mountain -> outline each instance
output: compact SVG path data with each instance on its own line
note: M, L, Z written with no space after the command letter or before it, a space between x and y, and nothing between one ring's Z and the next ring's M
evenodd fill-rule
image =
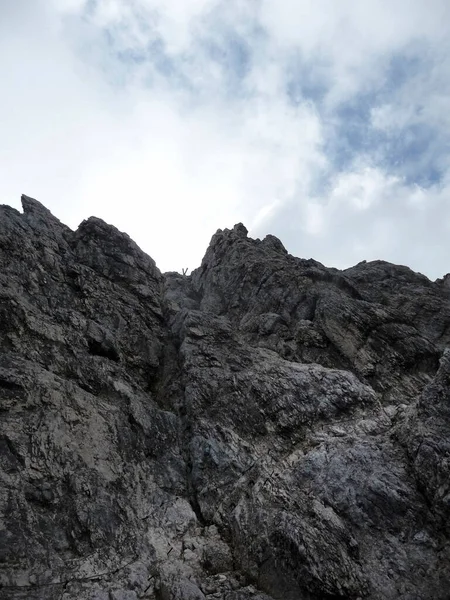
M160 272L154 262L125 234L95 217L85 221L73 232L34 199L22 196L23 214L7 206L0 206L0 595L3 600L205 600L318 600L357 599L449 600L450 592L450 349L450 276L433 282L407 268L380 261L364 262L343 271L289 255L278 238L250 239L243 224L215 233L201 265L190 275Z

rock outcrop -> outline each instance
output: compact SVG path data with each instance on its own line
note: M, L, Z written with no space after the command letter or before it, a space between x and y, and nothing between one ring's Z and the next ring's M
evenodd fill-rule
M200 268L188 276L161 272L127 235L96 218L87 219L74 233L35 200L23 196L23 214L5 205L0 209L0 597L6 600L206 600L310 600L357 599L448 600L450 591L450 350L450 290L447 277L434 283L407 268L376 260L341 271L289 255L278 238L250 239L243 225L215 233Z

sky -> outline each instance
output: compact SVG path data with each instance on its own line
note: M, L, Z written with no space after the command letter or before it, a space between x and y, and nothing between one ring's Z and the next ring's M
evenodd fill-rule
M37 198L72 229L93 214L125 231L153 258L162 271L198 268L214 231L244 222L251 237L262 238L269 233L279 237L291 254L343 269L362 261L380 259L407 265L435 280L450 271L450 1L444 0L12 0L0 0L0 203L20 208L21 193Z

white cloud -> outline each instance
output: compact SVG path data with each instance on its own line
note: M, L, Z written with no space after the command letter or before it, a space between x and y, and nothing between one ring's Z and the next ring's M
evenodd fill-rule
M418 41L424 41L436 45L448 36L449 4L444 0L419 1L399 0L392 2L385 0L367 0L363 2L324 0L285 0L275 3L270 0L263 0L261 19L279 50L290 53L294 47L300 50L304 59L314 64L320 59L328 64L328 76L333 84L330 89L330 102L342 101L369 86L376 86L382 80L385 63L392 55Z
M403 261L435 275L447 270L443 250L449 250L446 226L450 166L444 144L450 128L447 106L449 64L447 2L443 0L340 2L329 0L231 1L215 0L48 0L0 2L0 71L6 84L0 97L0 112L3 122L0 155L0 198L17 206L21 192L35 196L72 227L92 213L127 231L165 270L197 267L214 231L243 220L257 236L271 232L280 236L294 254L305 254L340 266L375 257ZM363 94L372 94L367 127L388 138L382 145L360 147L347 143L354 155L342 166L330 150L330 141L346 134L346 122L337 109ZM385 161L391 138L400 137L415 123L441 131L431 146L407 165L408 181L394 163L409 157L394 157L392 164ZM389 81L391 61L400 56L427 61L427 68L405 73L403 81ZM440 168L440 181L421 188L410 173L426 171L432 162ZM317 98L305 88L306 71L322 91ZM286 89L293 78L299 89L294 101ZM436 229L425 245L426 227ZM418 252L412 233L423 241Z
M337 210L346 205L350 208L354 209L358 212L367 210L382 202L384 196L388 195L391 196L394 189L398 186L399 182L398 178L394 177L388 177L373 167L365 166L359 171L347 172L342 174L338 177L330 196L330 204L336 206Z
M279 213L275 225L276 233L281 236L290 252L313 258L330 266L346 268L363 259L370 260L381 259L406 265L433 278L441 277L448 269L447 257L448 247L447 237L450 229L450 183L435 186L426 190L414 184L410 185L399 178L388 175L371 166L360 166L355 170L336 175L326 196L284 207L283 212Z

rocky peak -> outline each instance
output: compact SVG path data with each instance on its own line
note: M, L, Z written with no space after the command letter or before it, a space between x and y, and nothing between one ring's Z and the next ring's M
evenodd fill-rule
M0 596L6 600L205 600L281 600L358 599L447 600L450 583L450 476L449 393L450 299L445 278L434 283L409 269L381 261L365 262L343 271L291 256L275 236L252 240L243 224L215 233L200 267L189 276L173 273L161 274L155 264L126 234L94 217L72 232L38 202L24 195L22 213L0 205Z
M283 254L287 254L287 251L281 241L276 237L270 234L263 239L263 243L268 247Z
M120 231L116 228L95 217L91 217L81 223L72 238L72 246L79 260L109 278L123 279L133 283L148 284L151 280L153 285L161 283L161 274L154 261L135 244L128 235Z
M33 198L22 194L21 198L21 202L23 210L23 215L21 215L21 219L29 225L32 229L41 234L48 235L54 238L61 234L69 231L69 229L64 225L42 204Z
M41 216L45 219L52 221L57 220L45 206L36 200L22 193L21 202L23 210L24 215Z
M241 223L237 224L236 224L233 229L233 232L240 237L247 237L248 233L248 231L246 227Z

